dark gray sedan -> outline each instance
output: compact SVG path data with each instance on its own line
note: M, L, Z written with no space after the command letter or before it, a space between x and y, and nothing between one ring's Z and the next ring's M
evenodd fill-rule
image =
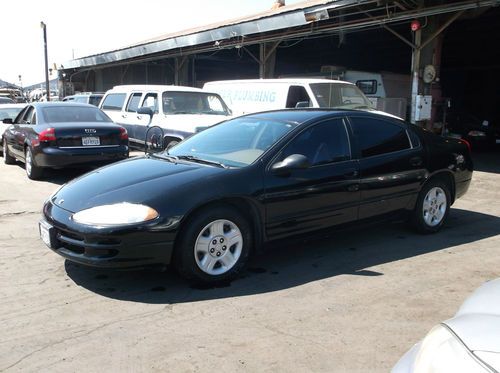
M16 159L25 163L27 176L31 179L37 179L42 176L44 168L59 168L78 165L92 165L111 162L127 158L129 153L127 131L122 127L116 124L99 109L92 105L56 102L58 103L34 103L29 105L19 113L15 120L7 122L11 124L6 130L3 137L3 147L4 163L9 164L14 164Z

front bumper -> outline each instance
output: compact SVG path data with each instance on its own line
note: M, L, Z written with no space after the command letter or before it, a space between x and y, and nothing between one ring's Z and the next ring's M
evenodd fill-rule
M43 167L59 167L83 165L89 164L106 163L122 160L128 158L129 152L129 147L126 145L121 145L117 146L111 147L68 148L46 147L40 147L34 151L34 160L37 165Z
M47 232L50 237L50 248L55 252L70 261L89 266L105 268L133 268L169 264L172 256L176 231L169 230L161 230L150 223L131 227L98 228L80 225L71 219L72 213L57 206L51 202L47 202L44 207L43 218L40 222L40 229L49 228Z

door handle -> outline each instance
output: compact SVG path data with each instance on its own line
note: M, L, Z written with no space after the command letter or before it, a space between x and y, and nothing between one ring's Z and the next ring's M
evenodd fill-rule
M344 177L349 178L353 178L358 176L359 174L358 170L353 169L351 170L350 170L344 173Z
M421 166L423 162L422 158L419 156L417 156L412 158L411 157L410 162L409 160L411 166Z
M127 118L127 115L126 114L122 114L121 117L123 118Z

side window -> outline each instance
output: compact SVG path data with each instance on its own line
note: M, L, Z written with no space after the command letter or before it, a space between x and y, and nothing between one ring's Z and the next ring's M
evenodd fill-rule
M35 125L36 123L37 125L36 114L36 110L34 110L33 113L31 120L31 124Z
M102 98L102 96L97 96L91 95L89 98L89 99L88 103L95 106L99 106L99 104Z
M105 97L102 107L103 110L109 110L120 111L122 108L125 100L126 94L124 93L112 93L108 95Z
M310 98L306 90L303 86L290 86L287 98L286 108L307 107L311 106L310 105ZM296 105L299 104L299 106Z
M87 103L87 101L88 97L86 96L78 96L74 98L74 102L83 103Z
M140 101L142 94L143 93L137 92L132 94L131 94L128 101L126 109L127 112L136 112L139 106Z
M157 93L148 93L146 94L141 107L149 107L155 112L153 113L158 113L158 104Z
M350 146L347 131L344 123L342 119L331 119L315 125L302 132L287 145L281 153L280 161L292 154L301 154L306 156L312 165L316 165L342 161L350 159Z
M413 130L409 129L408 132L411 142L412 147L415 148L419 147L421 145L420 140L418 136Z
M351 120L354 133L357 138L361 153L362 158L409 149L411 147L406 130L396 124L380 119L376 119L365 117L352 117Z
M364 94L370 94L368 95L376 94L377 92L377 87L378 85L377 80L357 80L355 84Z
M27 110L24 115L20 121L20 124L31 124L31 119L34 111L34 107L32 106L30 106Z

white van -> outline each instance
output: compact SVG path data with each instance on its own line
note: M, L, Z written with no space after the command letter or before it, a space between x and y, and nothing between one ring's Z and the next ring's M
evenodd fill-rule
M115 123L119 124L127 129L131 146L144 147L146 140L146 131L152 126L162 127L164 136L163 147L169 147L174 145L190 135L202 129L223 121L230 118L230 111L222 99L218 94L205 91L197 88L163 85L120 85L106 92L99 106Z
M372 110L371 103L357 86L351 83L337 80L323 79L289 78L284 79L270 79L232 80L208 82L204 85L204 89L220 94L235 115L242 115L248 113L288 108L301 108L305 107L322 108L336 108Z

